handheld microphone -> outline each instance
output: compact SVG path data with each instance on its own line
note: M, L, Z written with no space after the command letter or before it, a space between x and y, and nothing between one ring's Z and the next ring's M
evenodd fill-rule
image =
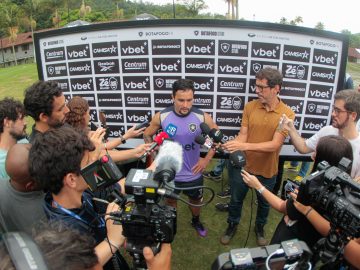
M246 164L246 160L243 152L239 150L230 154L229 157L230 162L235 168L239 168L239 169L243 168Z
M163 182L167 182L171 181L175 178L175 174L181 171L183 163L183 148L178 142L168 141L160 147L159 152L155 160L157 166L155 172L154 179Z
M222 143L222 144L226 143L226 139L225 141L224 136L222 132L221 131L214 128L209 131L209 135L213 140L214 142L218 143Z
M203 133L207 135L209 134L210 130L209 126L205 123L204 122L200 124L200 129L201 127L202 133Z
M209 149L213 146L213 142L211 138L208 136L205 137L201 135L199 135L195 137L195 142L200 145L204 146Z
M152 143L150 147L140 158L141 159L145 157L157 146L162 144L164 140L169 138L169 136L165 131L161 132L154 138L154 142Z
M224 150L220 148L217 148L213 146L213 141L207 134L205 137L201 135L197 135L195 139L195 142L201 145L206 147L208 149L213 148L217 153L224 154Z

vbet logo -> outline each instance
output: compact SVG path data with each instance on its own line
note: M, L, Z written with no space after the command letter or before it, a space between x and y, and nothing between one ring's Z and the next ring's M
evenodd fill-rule
M81 78L72 78L70 79L71 89L73 91L92 91L94 90L93 85L93 81L91 77L85 77Z
M181 67L181 58L153 58L153 72L156 73L169 73L167 72L174 73L181 73L182 68Z
M68 46L66 47L67 53L67 57L69 60L76 59L90 58L90 53L89 44L81 44L83 45Z
M303 130L312 131L317 131L326 126L327 120L322 118L311 118L305 117L304 119Z
M123 77L124 85L124 90L149 90L150 88L150 77L148 76L125 76Z
M151 111L147 110L126 110L126 116L127 122L132 123L140 123L151 120Z
M280 51L281 45L279 44L265 43L253 42L252 45L251 55L252 57L261 58L276 59L280 59Z
M148 41L146 40L134 40L130 41L121 41L120 43L121 51L121 55L123 56L142 55L148 55Z
M317 64L319 64L331 66L336 66L338 61L338 52L336 51L330 51L326 50L314 49L313 62Z
M215 40L208 40L190 39L186 39L185 42L185 54L188 55L214 55L215 53Z
M218 59L218 73L221 74L233 74L242 75L246 74L247 68L247 60L243 60L225 59Z
M295 112L295 114L301 114L303 110L304 104L304 102L301 98L300 100L296 99L286 99L284 98L281 100Z
M310 84L309 88L309 92L308 97L311 98L317 98L322 99L331 100L333 94L333 90L334 90L333 86L326 85Z
M214 81L213 77L204 77L190 76L186 76L186 78L192 80L194 83L194 89L197 91L213 91L214 89Z

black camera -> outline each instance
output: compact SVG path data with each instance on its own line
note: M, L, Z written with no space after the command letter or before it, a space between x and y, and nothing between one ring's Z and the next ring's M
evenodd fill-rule
M346 172L351 170L351 161L343 157L338 166L331 166L325 161L318 163L317 171L306 177L302 180L296 200L305 205L312 205L316 210L321 212L330 223L330 232L326 238L320 239L314 248L314 252L323 263L334 263L342 253L340 252L351 239L360 237L360 185L353 180Z
M167 147L168 151L160 149L157 162L158 166L155 172L145 169L131 169L126 178L125 185L125 192L128 196L124 198L111 192L109 201L113 201L114 196L121 209L121 212L110 215L113 220L122 224L123 228L123 235L127 238L126 250L133 256L135 268L144 268L146 265L142 253L145 246L151 247L155 255L160 251L160 243L171 243L174 239L177 227L177 216L175 208L165 205L161 205L160 201L163 196L178 198L173 193L171 189L166 187L166 183L173 180L176 173L181 169L182 163L182 147L174 142L169 142ZM110 156L106 155L95 162L82 169L81 173L91 190L97 192L100 190L108 189L113 184L119 181L122 175Z
M163 186L163 181L156 179L156 174L150 170L136 169L131 169L126 179L125 186L125 193L134 195L134 199L133 202L128 202L120 218L120 220L123 226L123 234L127 239L127 243L131 245L131 247L126 249L130 252L141 254L144 246L150 246L155 249L157 243L171 243L174 239L176 233L177 217L175 208L165 205L160 206L158 203L160 198L159 191Z

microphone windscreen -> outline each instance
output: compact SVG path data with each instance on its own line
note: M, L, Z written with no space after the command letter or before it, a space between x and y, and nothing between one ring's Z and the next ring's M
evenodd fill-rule
M157 145L161 145L163 143L164 139L170 138L169 137L169 135L165 132L161 132L154 138L154 142L158 143L157 144Z
M233 166L237 168L241 168L245 166L246 165L246 161L244 153L242 151L238 150L230 154L229 157L230 162Z
M181 170L183 161L183 149L181 145L179 143L171 141L166 141L166 143L165 143L160 147L159 152L155 160L156 164L158 165L166 163L171 164L177 173Z
M204 134L209 134L210 130L209 126L205 123L201 123L200 126L201 129Z

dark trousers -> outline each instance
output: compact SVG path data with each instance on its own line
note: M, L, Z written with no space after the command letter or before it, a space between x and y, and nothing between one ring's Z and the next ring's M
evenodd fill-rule
M240 221L243 203L244 200L249 189L249 187L245 184L241 175L241 169L238 169L233 166L229 164L229 173L230 189L231 197L229 205L229 210L228 223L233 223L238 224ZM270 206L264 198L257 192L256 192L258 203L256 219L255 224L264 225L267 223L267 218L270 210ZM257 175L256 176L259 180L268 190L272 191L273 188L276 182L276 175L270 178L267 178Z

